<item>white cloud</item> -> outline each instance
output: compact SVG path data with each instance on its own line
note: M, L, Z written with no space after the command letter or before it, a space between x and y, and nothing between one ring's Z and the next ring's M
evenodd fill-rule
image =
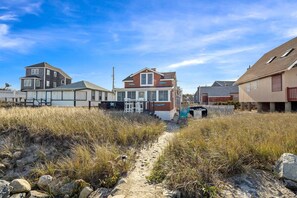
M5 24L0 24L0 36L5 35L8 33L8 26Z
M4 24L0 24L0 50L3 49L13 49L20 52L25 52L25 50L33 44L33 42L22 38L14 37L9 35L9 29L8 25Z
M40 13L42 2L35 2L37 3L32 3L26 4L21 7L21 11L22 9L25 13L30 14L38 15L39 11Z
M200 57L200 58L189 60L187 60L180 62L169 65L168 68L176 68L188 66L195 65L203 64L207 62L206 61L209 59L206 57Z
M3 14L5 15L0 15L0 21L12 21L17 20L17 16L14 14Z
M200 54L198 57L198 58L186 60L176 63L171 64L166 68L171 69L176 69L182 67L186 67L196 65L200 65L208 63L211 61L217 60L219 61L225 57L226 56L232 55L236 54L253 50L257 48L259 48L259 46L253 46L249 47L245 47L232 49L225 50L222 50L207 54Z
M289 38L294 37L296 37L297 35L297 28L292 28L284 31L284 36Z

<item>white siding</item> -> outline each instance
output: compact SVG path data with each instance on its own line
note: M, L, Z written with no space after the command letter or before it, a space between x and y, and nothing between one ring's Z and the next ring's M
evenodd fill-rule
M35 100L36 96L36 91L28 91L27 94L27 99L33 99L34 98Z
M87 98L87 92L85 91L77 91L76 94L76 100L86 100Z
M68 106L73 107L74 105L74 101L52 101L52 106Z
M53 91L52 94L52 99L55 100L61 100L62 98L62 92L60 91Z
M44 91L40 92L42 91L38 91L37 94L37 98L38 100L42 99L45 100L46 98L46 93Z
M72 91L63 91L63 100L74 100L74 92Z

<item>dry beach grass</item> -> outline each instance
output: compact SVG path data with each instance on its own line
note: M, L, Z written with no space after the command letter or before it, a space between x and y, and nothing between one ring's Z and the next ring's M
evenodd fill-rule
M190 122L189 127L182 129L181 133L174 138L156 164L149 178L149 181L158 183L164 180L170 189L177 189L187 193L187 197L196 196L209 196L213 195L217 192L220 179L229 177L237 173L243 172L249 168L257 168L271 171L275 162L283 152L297 153L297 114L285 113L270 113L268 114L238 114L231 116L200 120Z
M38 150L38 160L31 165L33 171L31 175L33 179L43 174L50 174L61 177L68 176L72 179L83 179L97 186L102 186L109 187L114 185L117 181L121 174L125 173L130 166L133 160L129 160L128 164L115 159L120 155L127 154L130 159L133 159L134 151L145 144L156 140L164 130L164 123L145 115L135 114L124 115L121 113L109 113L96 109L89 110L85 108L63 108L45 107L43 108L12 108L8 109L0 108L0 140L1 144L0 155L5 156L3 153L12 153L16 150L20 150L24 151L33 144L37 144L46 147L45 151ZM46 156L46 151L53 146L57 157ZM0 162L4 159L0 157Z

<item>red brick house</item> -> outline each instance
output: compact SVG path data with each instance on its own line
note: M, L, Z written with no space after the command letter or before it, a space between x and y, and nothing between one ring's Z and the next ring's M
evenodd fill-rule
M124 88L119 88L115 89L117 101L125 101L125 112L142 112L146 110L153 111L155 115L159 116L162 120L171 120L176 112L176 108L180 105L176 103L180 100L177 89L176 72L164 72L160 73L154 68L145 68L135 73L130 75L123 80L124 84Z

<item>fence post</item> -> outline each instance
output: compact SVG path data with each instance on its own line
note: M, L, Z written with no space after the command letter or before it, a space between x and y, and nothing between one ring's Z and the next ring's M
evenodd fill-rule
M89 101L89 111L91 108L91 101Z
M27 99L24 99L24 105L26 108L27 104Z

